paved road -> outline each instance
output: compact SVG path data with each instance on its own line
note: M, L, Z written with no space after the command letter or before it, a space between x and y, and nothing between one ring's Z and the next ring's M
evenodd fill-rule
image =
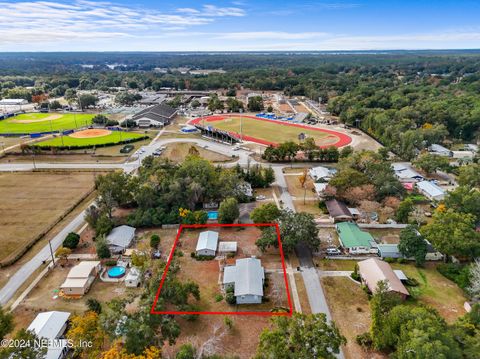
M23 284L26 280L32 276L35 271L39 268L43 261L48 260L51 258L50 250L48 244L40 250L31 260L26 263L12 276L4 287L0 291L0 304L4 305L13 297L15 293ZM84 210L79 214L57 234L51 241L53 251L55 251L62 243L67 234L75 230L83 224L84 220Z

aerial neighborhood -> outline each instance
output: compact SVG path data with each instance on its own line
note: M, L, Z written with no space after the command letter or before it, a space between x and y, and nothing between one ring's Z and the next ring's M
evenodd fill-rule
M201 358L479 358L480 348L480 100L479 52L398 52L381 54L225 53L64 53L0 54L0 336L7 343L44 341L44 345L21 347L13 345L0 348L0 358L102 358L106 359Z

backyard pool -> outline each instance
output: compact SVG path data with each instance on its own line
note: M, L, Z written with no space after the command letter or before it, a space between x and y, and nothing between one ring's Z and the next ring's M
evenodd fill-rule
M115 266L115 267L110 268L107 273L110 278L120 278L124 276L126 271L124 267L119 266Z
M217 220L218 218L218 211L209 211L208 214L208 219L211 220Z

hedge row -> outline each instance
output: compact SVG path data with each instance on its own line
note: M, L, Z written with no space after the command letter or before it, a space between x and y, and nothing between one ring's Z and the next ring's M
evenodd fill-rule
M149 138L149 136L141 136L143 137L134 138L117 142L113 142L101 144L94 144L75 146L42 146L41 144L33 145L31 146L38 148L42 150L75 150L95 148L115 146L118 145L141 141Z

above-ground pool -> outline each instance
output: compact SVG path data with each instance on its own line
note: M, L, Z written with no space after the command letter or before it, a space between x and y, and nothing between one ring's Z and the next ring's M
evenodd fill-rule
M209 211L208 214L208 219L211 220L217 220L218 218L218 212L216 211Z
M115 267L110 268L107 273L110 278L120 278L124 276L126 271L124 267L119 266L115 266Z

